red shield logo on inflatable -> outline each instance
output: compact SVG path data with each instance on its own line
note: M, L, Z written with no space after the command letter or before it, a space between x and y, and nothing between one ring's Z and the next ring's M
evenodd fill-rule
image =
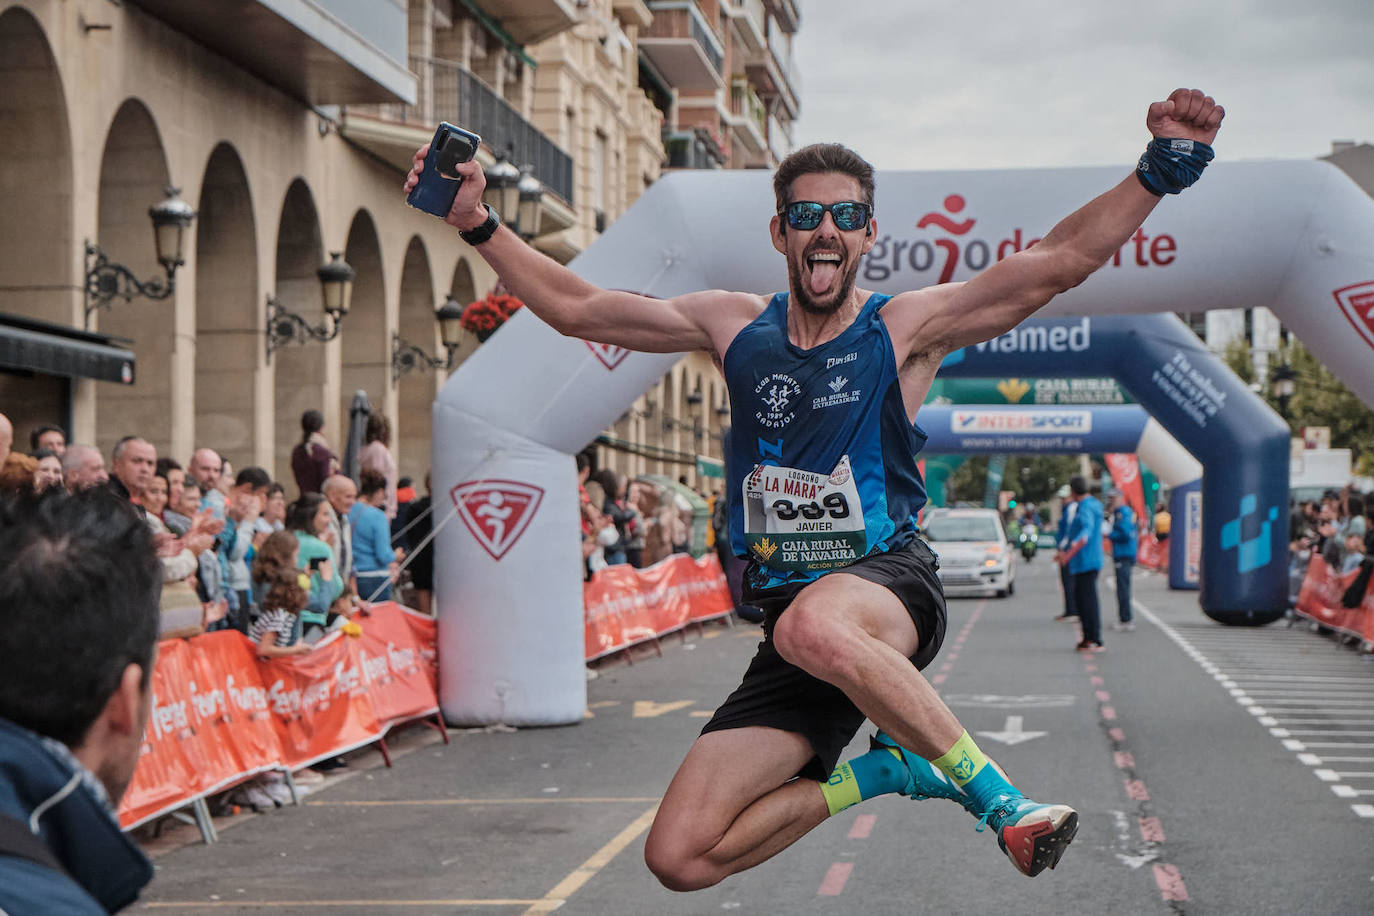
M608 371L612 371L628 356L630 351L622 347L587 341L583 341L601 363L605 366Z
M1374 348L1374 280L1334 290L1333 295L1347 318L1359 334L1370 346Z
M532 485L508 480L477 480L458 484L450 491L460 517L481 546L497 561L505 555L525 531L542 501L544 489Z

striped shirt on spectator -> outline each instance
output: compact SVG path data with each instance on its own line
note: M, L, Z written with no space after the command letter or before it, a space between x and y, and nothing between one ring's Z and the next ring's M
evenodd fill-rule
M295 644L297 615L287 610L278 608L263 611L250 628L249 637L254 643L260 643L265 635L270 632L276 632L276 646L287 647Z

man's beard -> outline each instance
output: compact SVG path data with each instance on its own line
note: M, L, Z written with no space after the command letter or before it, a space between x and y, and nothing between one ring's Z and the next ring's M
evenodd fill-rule
M834 315L849 298L853 290L857 274L858 262L854 262L842 277L833 300L828 303L821 303L814 299L803 281L801 267L797 262L789 259L788 264L789 279L793 300L806 312L814 315L825 316Z

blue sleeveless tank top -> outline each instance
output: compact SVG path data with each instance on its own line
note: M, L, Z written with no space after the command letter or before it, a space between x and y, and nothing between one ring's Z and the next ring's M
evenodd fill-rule
M750 583L755 588L810 581L870 554L905 545L917 531L916 514L928 498L914 457L928 440L925 432L908 420L899 385L895 352L879 312L890 296L872 294L853 323L835 339L807 351L792 344L787 333L788 293L774 294L764 312L735 336L722 360L730 400L732 424L726 444L731 546L737 555L751 558Z

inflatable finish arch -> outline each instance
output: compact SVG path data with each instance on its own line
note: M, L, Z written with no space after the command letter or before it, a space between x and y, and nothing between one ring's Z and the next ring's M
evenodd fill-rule
M435 404L433 475L437 506L451 505L462 521L446 526L437 538L442 708L451 720L468 723L551 724L579 722L585 707L577 505L572 455L674 364L675 356L636 354L561 337L524 309L451 377ZM1047 305L1044 315L1139 313L1260 305L1273 309L1316 355L1366 401L1374 404L1374 314L1374 202L1333 165L1314 161L1214 164L1196 188L1164 202L1112 262L1084 284ZM934 173L886 172L878 175L878 245L860 268L859 285L891 293L967 276L1045 233L1061 216L1120 181L1129 168ZM594 284L668 296L708 287L769 292L786 287L786 266L769 241L767 222L775 210L769 173L743 172L677 172L659 181L571 266ZM1247 612L1218 594L1219 612ZM750 403L731 403L731 411L753 410Z
M918 413L917 422L929 435L925 450L928 489L932 484L931 469L939 473L942 463L930 460L938 456L1013 452L1023 454L1098 452L1136 453L1173 492L1170 511L1181 521L1169 543L1169 580L1171 589L1198 589L1201 577L1197 559L1189 552L1198 546L1185 525L1186 500L1181 510L1174 505L1186 492L1200 497L1202 465L1139 405L1068 405L1004 405L954 406L926 404Z
M994 372L1029 374L1051 368L1063 375L1112 375L1202 463L1202 569L1200 603L1207 616L1225 623L1268 623L1282 615L1287 605L1287 509L1290 431L1285 423L1237 377L1173 314L1063 319L1034 318L993 341L950 354L940 371L951 376L980 376ZM1013 430L995 437L995 451L1018 451L1021 437ZM964 408L948 418L957 439L960 424L972 425L973 408ZM1044 415L1074 418L1067 408ZM1084 412L1082 422L1093 423L1098 415ZM1105 415L1130 408L1102 408Z

